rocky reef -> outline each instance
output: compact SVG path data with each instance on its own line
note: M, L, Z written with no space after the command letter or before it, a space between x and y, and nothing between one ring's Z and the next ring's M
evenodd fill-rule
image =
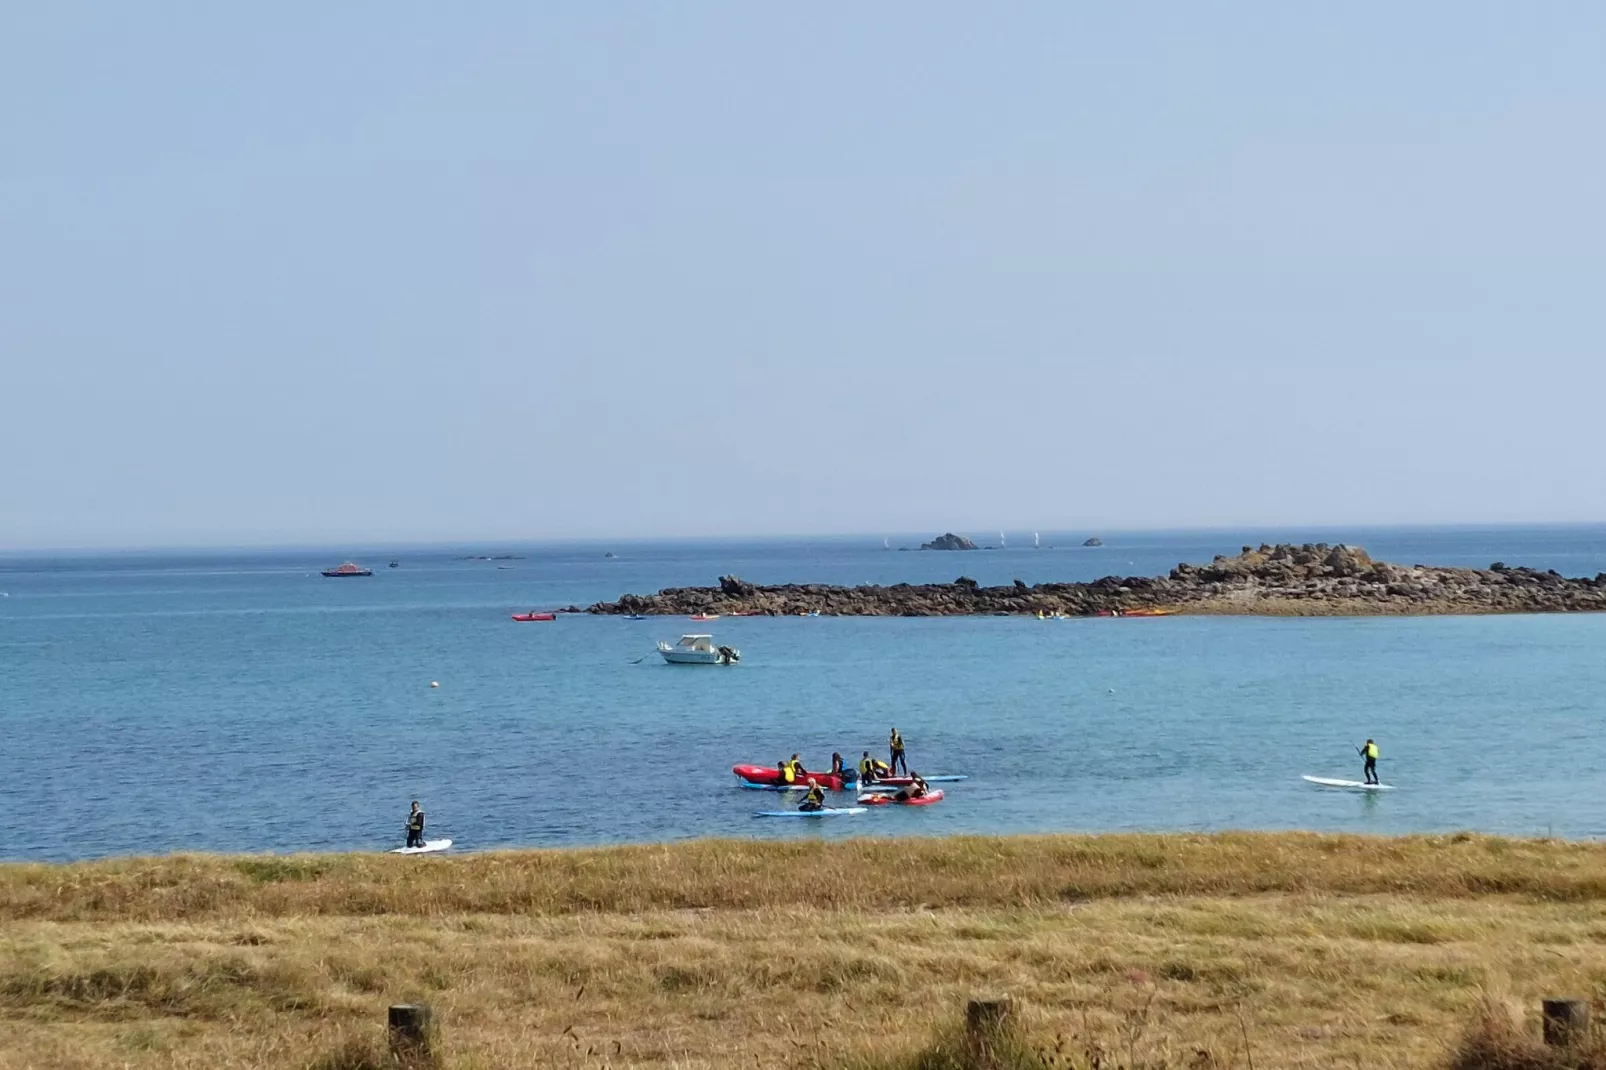
M837 586L818 584L759 586L727 575L714 587L668 588L654 595L622 595L618 601L593 604L586 612L601 614L651 614L794 615L817 611L822 614L868 616L1026 615L1059 613L1080 616L1177 613L1309 616L1606 611L1606 572L1590 578L1565 578L1557 573L1494 563L1487 569L1395 565L1372 560L1362 548L1319 544L1248 547L1203 565L1180 564L1164 577L1107 577L1088 583L1043 583L985 587L963 575L951 584Z

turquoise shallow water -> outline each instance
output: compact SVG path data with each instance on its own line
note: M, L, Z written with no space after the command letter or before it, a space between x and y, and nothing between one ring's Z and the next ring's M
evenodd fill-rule
M512 624L508 613L739 574L756 582L947 580L963 572L987 583L1151 573L1271 538L1359 542L1391 561L1486 565L1495 558L1575 574L1606 570L1606 528L1532 529L1112 536L1097 551L1045 534L1044 546L959 555L883 552L879 539L523 547L515 562L461 561L462 553L507 551L500 546L398 552L403 567L363 580L323 580L315 570L353 555L340 550L190 555L11 556L0 569L0 805L7 816L2 858L63 859L135 852L371 849L394 844L409 799L423 799L435 834L468 848L666 840L710 835L821 836L1014 831L1301 828L1395 833L1469 828L1517 835L1606 836L1606 616L1315 620L725 619L704 627L684 620L565 617L552 624ZM776 796L736 789L728 766L801 752L815 764L882 747L891 723L904 730L916 770L971 774L940 806L811 823L753 819ZM671 668L650 654L654 640L706 629L745 652L735 669ZM1371 734L1383 745L1383 778L1400 790L1383 798L1323 792L1303 785L1300 774L1360 777L1354 746ZM388 548L358 558L383 567Z

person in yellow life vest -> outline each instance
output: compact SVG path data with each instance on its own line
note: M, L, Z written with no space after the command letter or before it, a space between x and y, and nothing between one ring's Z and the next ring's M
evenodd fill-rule
M810 777L808 781L808 792L799 807L799 811L812 812L822 810L824 806L824 793L814 778Z
M908 775L908 767L904 752L904 739L894 725L890 731L889 740L890 755L889 770L895 774L901 761L905 775Z
M1379 757L1379 748L1373 739L1368 738L1364 746L1358 750L1364 759L1364 775L1366 784L1380 784L1377 772L1377 761Z
M861 760L858 764L858 768L861 783L872 784L889 773L890 768L886 763L871 757L868 751L864 751Z
M778 763L779 780L782 785L789 785L795 783L796 779L796 772L793 767L793 763L789 760L783 760Z

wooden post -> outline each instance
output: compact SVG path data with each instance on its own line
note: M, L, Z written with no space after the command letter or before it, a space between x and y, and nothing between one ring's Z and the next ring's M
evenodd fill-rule
M981 1070L995 1066L1000 1049L1012 1039L1015 1024L1013 999L1005 997L991 1000L969 1000L966 1009L965 1044L970 1063Z
M1543 1038L1546 1046L1567 1046L1587 1040L1589 1025L1589 1003L1584 999L1543 999L1542 1004Z
M435 1030L432 1009L426 1004L399 1004L390 1006L388 1012L388 1027L390 1050L402 1066L428 1065L434 1060Z

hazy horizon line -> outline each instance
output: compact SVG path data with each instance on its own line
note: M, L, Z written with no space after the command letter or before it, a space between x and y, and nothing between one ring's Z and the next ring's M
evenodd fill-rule
M424 551L511 548L572 545L613 545L656 543L752 543L802 541L890 540L900 538L934 538L947 532L974 538L978 534L1078 536L1082 538L1166 534L1185 535L1246 534L1251 532L1315 534L1327 529L1370 532L1447 531L1606 528L1606 520L1517 522L1507 521L1435 523L1354 523L1214 525L1068 529L946 529L929 532L816 532L600 536L469 536L388 542L363 539L347 541L292 540L278 543L220 542L123 544L84 544L60 546L0 546L0 557L63 555L278 552L338 550L342 553Z

